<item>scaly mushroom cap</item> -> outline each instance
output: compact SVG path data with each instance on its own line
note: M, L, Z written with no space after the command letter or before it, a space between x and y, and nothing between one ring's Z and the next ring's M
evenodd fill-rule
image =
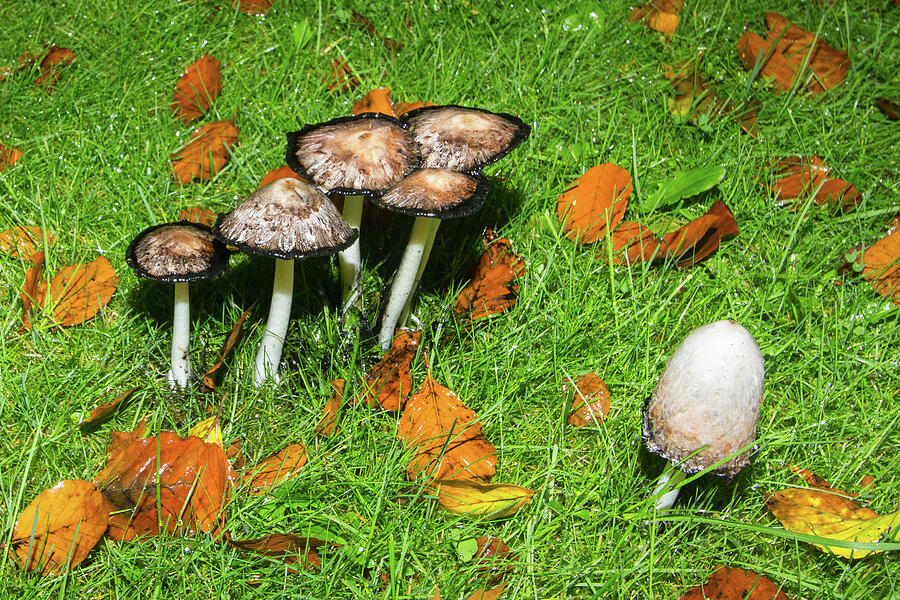
M756 341L746 329L732 320L722 320L698 328L691 332L668 360L665 370L644 409L643 422L643 438L649 450L663 456L673 463L683 462L678 467L690 474L698 472L737 453L757 440L757 426L763 394L764 364ZM720 476L732 477L750 462L747 449L714 470Z
M358 236L358 231L350 228L324 193L314 186L293 178L283 178L261 187L230 212L219 216L213 230L214 234L225 243L237 247L246 253L291 260L301 258L334 254L350 246Z
M530 135L530 127L513 115L451 105L423 107L405 114L401 119L410 126L413 138L419 145L424 167L445 169L457 171L475 171L502 158Z
M167 283L177 283L213 277L226 269L228 265L228 253L224 245L214 237L209 227L188 221L168 223L150 227L142 231L131 243L126 251L126 262L139 276Z
M488 180L481 174L474 175L441 169L421 169L413 172L387 191L380 197L373 198L372 202L383 208L403 214L419 217L453 218L467 216L479 210L483 204L489 188Z
M356 194L374 195L393 185L417 167L419 162L418 149L409 134L407 125L390 116L373 113L365 113L357 116L338 118L324 123L304 126L299 132L288 133L287 162L292 169L316 184L331 192L349 195Z

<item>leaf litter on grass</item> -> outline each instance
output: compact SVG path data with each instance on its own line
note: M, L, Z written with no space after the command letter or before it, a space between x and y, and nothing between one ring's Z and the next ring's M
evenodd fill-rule
M818 205L832 203L837 205L842 211L854 208L861 198L855 187L831 174L831 169L818 155L796 156L779 159L772 164L773 180L770 189L777 199L786 201L806 198L815 191L814 201Z
M591 372L584 375L575 382L572 404L567 419L567 423L575 427L580 427L592 424L601 424L610 410L610 394L604 381L598 377L595 373ZM563 385L563 393L569 395L568 385Z
M23 152L17 147L5 145L0 142L0 172L4 171L6 168L11 167L23 156Z
M172 113L183 122L187 124L200 118L205 114L221 91L222 87L219 61L207 53L186 68L176 85L171 106Z
M515 281L525 275L526 266L524 259L513 251L511 240L497 237L489 230L485 235L486 248L472 272L469 283L461 289L453 304L453 313L457 318L474 322L490 316L506 313L514 307L517 300L518 286Z
M709 599L724 600L791 600L768 578L748 570L733 567L719 566L710 576L707 582L688 590L678 600L705 600Z
M208 181L220 171L229 162L232 148L236 145L239 133L237 126L231 120L223 120L207 124L194 131L188 143L177 152L170 155L174 179L184 185L194 180Z

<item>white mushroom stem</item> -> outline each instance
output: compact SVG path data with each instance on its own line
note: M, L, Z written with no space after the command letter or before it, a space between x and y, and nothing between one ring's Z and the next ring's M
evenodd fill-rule
M679 494L680 489L679 485L687 475L682 470L669 463L666 468L660 476L656 488L654 492L654 496L658 496L654 507L658 510L664 510L672 507Z
M405 303L398 322L398 327L405 327L411 311L411 304L421 280L426 265L429 259L438 228L440 224L440 220L436 219L429 219L433 222L423 249L422 255L412 288Z
M170 386L186 388L190 374L189 349L190 321L189 294L189 282L179 282L174 284L174 301L173 320L172 343L170 356L171 360L171 367L167 375Z
M360 240L358 237L351 246L339 253L339 260L342 284L342 304L345 311L359 296L360 286L362 277L361 272ZM342 216L350 227L359 230L361 223L364 196L360 195L344 196Z
M277 372L288 327L292 302L293 280L293 260L276 259L273 290L269 313L265 331L259 345L254 372L254 385L259 388L269 377L278 381Z
M379 343L384 351L389 350L391 341L399 319L417 283L421 273L420 266L424 267L425 248L433 238L440 220L432 217L416 217L408 243L395 276L382 320L382 325L379 335Z

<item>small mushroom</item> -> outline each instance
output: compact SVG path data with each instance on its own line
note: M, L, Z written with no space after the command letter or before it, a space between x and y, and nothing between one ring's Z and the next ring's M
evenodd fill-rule
M378 113L366 113L351 117L343 117L319 124L307 125L297 132L288 133L286 161L293 170L331 194L344 195L343 217L350 227L360 229L364 196L374 196L389 188L417 167L419 162L418 150L408 131L408 126L392 117ZM342 279L342 297L346 307L358 291L361 278L361 260L358 240L339 254Z
M671 462L660 477L654 496L659 495L655 508L662 509L671 507L678 495L678 485L686 474L694 474L716 465L712 472L730 479L749 463L749 448L757 438L757 427L764 387L764 363L756 341L746 329L732 320L722 320L697 328L689 334L669 359L656 388L644 407L643 420L643 439L648 449Z
M293 178L282 178L258 189L230 212L219 216L213 230L216 237L226 244L236 247L245 253L276 258L272 298L266 329L259 346L254 371L254 383L258 388L269 377L276 379L290 316L293 288L293 259L321 256L330 256L350 246L358 237L358 231L350 228L324 193L314 186Z
M212 277L224 271L228 265L228 253L224 245L213 236L209 227L191 222L183 221L176 223L168 223L150 227L144 230L131 242L126 251L126 262L138 276L174 285L174 304L171 367L167 375L171 386L186 387L190 374L189 347L190 323L189 292L188 282Z
M470 215L480 209L490 188L487 179L479 173L474 175L441 169L421 169L412 173L378 198L372 199L376 205L392 211L416 217L408 243L393 281L383 317L379 337L379 342L383 350L388 351L396 326L408 313L411 300L428 259L437 229L442 219L456 218Z

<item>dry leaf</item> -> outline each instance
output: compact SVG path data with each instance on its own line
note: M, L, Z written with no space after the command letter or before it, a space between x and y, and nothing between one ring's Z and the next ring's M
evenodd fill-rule
M632 22L640 20L644 20L649 28L658 32L668 35L674 34L680 22L680 18L679 14L683 4L683 0L654 0L651 2L642 4L632 9L628 21Z
M10 554L20 566L30 571L38 571L42 574L58 574L81 563L106 532L109 513L114 509L92 483L82 480L65 480L39 494L17 518L11 538Z
M352 107L352 114L357 115L364 113L379 113L391 116L397 116L394 110L389 87L380 87L370 91L362 98L354 103Z
M23 154L19 148L12 146L7 146L3 144L0 144L0 173L8 167L12 167L21 157Z
M342 403L343 396L345 389L345 379L335 379L330 382L333 392L326 404L323 410L323 415L315 430L317 434L325 436L331 435L337 431L337 424L339 411Z
M617 264L626 262L626 250L632 246L637 246L639 250L648 244L655 244L652 231L638 222L622 221L614 231L610 237L611 251L613 255L613 261ZM603 250L598 255L599 258L607 258Z
M412 382L410 370L412 362L417 352L423 331L400 330L393 339L389 350L372 368L368 376L361 380L367 394L362 398L366 404L373 407L377 405L387 411L399 411L406 403L408 397L411 392Z
M88 416L79 423L79 428L83 433L87 433L96 429L113 415L138 388L134 387L127 390L123 393L112 400L97 405Z
M878 294L886 297L896 304L900 305L900 229L896 229L864 250L862 258L863 266L863 275Z
M758 137L757 112L761 102L754 100L736 106L719 98L711 86L701 77L699 66L703 56L702 52L696 58L671 65L665 65L665 76L678 93L667 102L671 113L696 125L702 115L732 115L743 131L754 137Z
M592 243L602 238L617 226L624 215L632 188L630 176L627 170L613 163L605 163L591 168L579 178L557 199L557 212L566 237L581 244Z
M604 382L595 373L588 373L580 378L575 383L575 391L572 406L572 410L568 416L567 422L572 426L579 427L591 424L601 424L610 410L610 395ZM562 390L567 393L566 385Z
M18 333L22 333L30 328L34 312L38 308L43 307L43 297L45 296L46 284L42 279L44 252L37 252L33 255L33 261L32 265L26 272L26 279L19 296L22 302L23 308L21 323L22 323ZM40 303L37 302L39 293L43 294ZM42 284L44 289L40 290Z
M230 159L231 149L236 145L239 131L232 121L224 120L207 124L195 131L192 135L188 144L177 153L170 155L175 179L185 185L195 179L207 181L224 167Z
M251 15L264 15L271 7L273 0L231 0L231 4L237 8L243 13Z
M45 233L41 228L34 226L18 226L0 233L0 250L12 257L26 258L36 264L43 261L44 239L46 235L46 245L51 246L55 241L55 236L49 233Z
M279 559L288 564L292 565L300 562L301 566L321 568L321 562L317 549L327 542L314 538L302 537L290 534L271 534L259 538L234 541L228 539L228 544L239 549L252 551Z
M61 75L61 67L71 64L74 60L74 54L70 49L63 47L58 47L54 45L50 47L40 64L40 68L41 74L33 83L37 85L47 84L49 94L50 86L54 85Z
M381 35L377 30L373 21L355 10L352 15L352 21L360 27L364 31L371 36L381 41L389 50L398 51L402 49L403 45L395 40Z
M339 57L331 62L329 72L322 78L322 83L326 84L326 89L331 90L338 89L341 91L347 91L360 85L360 80L352 71L343 57Z
M505 584L502 584L497 587L490 589L481 588L477 590L466 599L468 600L496 600L500 598L505 590Z
M266 494L271 488L300 475L300 471L307 461L307 457L303 446L299 444L292 444L278 452L260 461L255 465L244 470L242 481L242 486L250 488L251 493L258 495Z
M512 572L514 564L518 559L502 539L492 536L476 538L477 549L473 557L476 562L478 572L491 574L486 585L497 586L506 576Z
M436 495L439 505L449 512L481 520L492 520L511 516L530 503L534 491L524 487L508 484L486 484L475 481L445 480L433 481L430 486Z
M34 307L45 306L47 311L51 314L56 326L71 326L81 324L94 317L99 310L107 305L117 287L117 277L112 266L106 258L102 256L89 263L72 265L62 268L49 284L49 291L46 281L40 281L32 296ZM24 310L23 315L23 323L20 333L30 328L32 324L32 310Z
M765 577L748 570L730 567L720 566L710 576L706 583L691 589L681 596L678 600L705 600L709 599L726 600L790 600L775 584Z
M286 165L268 171L261 181L258 187L262 187L279 179L286 178L293 178L305 182L306 180L291 169Z
M215 415L199 422L190 428L188 435L197 437L209 444L215 444L224 449L222 434L221 423L218 415Z
M174 114L185 123L189 123L203 116L222 89L221 77L219 68L220 64L218 60L209 55L204 55L199 59L188 66L176 85L171 108Z
M877 98L875 101L881 112L890 119L895 121L900 120L900 103L895 102L885 98ZM3 167L2 162L2 146L0 146L0 171Z
M856 497L858 494L849 493L831 486L828 482L811 471L803 468L791 465L790 470L799 476L811 487L823 490L850 497Z
M466 479L487 481L494 475L496 462L496 448L485 439L481 426L474 412L464 405L457 395L434 380L429 373L419 390L407 402L398 424L397 435L414 455L406 469L407 478L414 480L422 476L432 479Z
M115 539L125 540L144 535L158 535L161 529L171 534L193 533L200 531L218 534L225 522L224 508L228 501L235 476L227 461L222 447L191 436L182 439L175 432L165 431L156 436L142 438L147 423L142 422L131 432L112 432L112 440L107 450L106 466L94 480L104 495L120 513L112 515L109 534Z
M205 391L214 391L216 388L216 380L224 366L225 361L235 348L242 335L243 325L246 319L255 307L256 300L236 321L228 335L219 353L217 361L207 370L202 379L203 385Z
M512 309L516 302L518 287L514 281L525 274L525 261L513 251L511 241L505 238L497 238L490 243L480 258L472 274L470 283L461 290L454 303L453 308L455 316L473 321L492 315L504 313Z
M217 218L217 213L209 209L201 207L189 207L191 208L182 209L178 215L178 220L201 224L209 227L213 226Z
M774 181L770 189L776 197L783 200L804 199L815 191L815 204L820 205L834 201L843 211L852 208L862 199L854 187L842 180L831 176L831 169L817 155L807 157L795 156L777 160L772 167Z

